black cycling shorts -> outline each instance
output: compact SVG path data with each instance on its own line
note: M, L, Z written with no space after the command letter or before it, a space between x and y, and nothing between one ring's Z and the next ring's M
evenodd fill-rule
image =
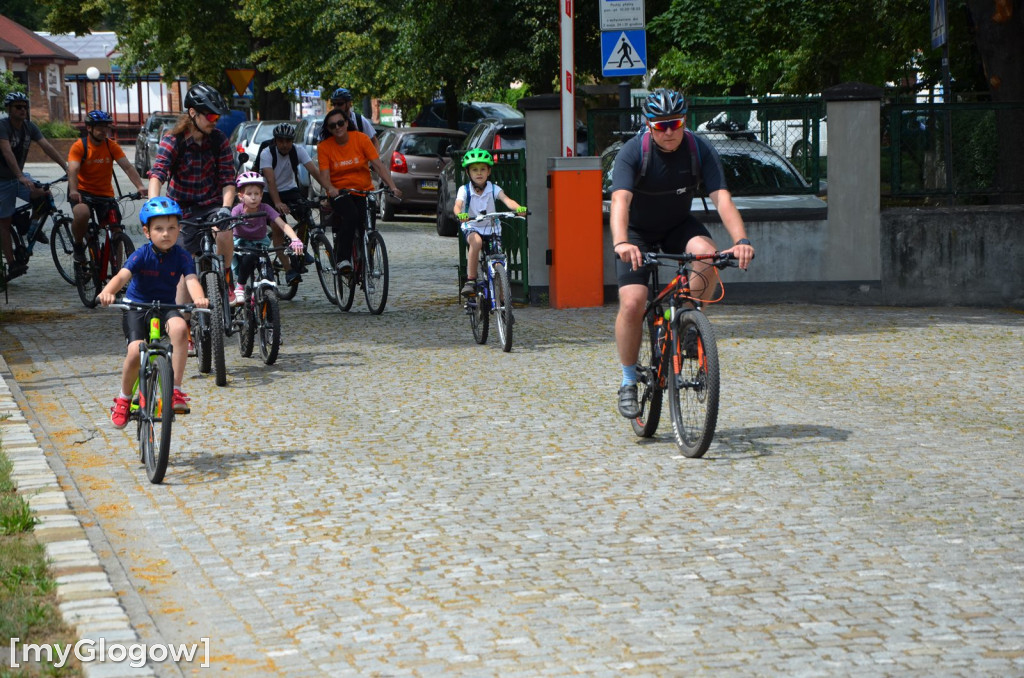
M127 343L139 340L148 341L149 337L149 324L148 319L157 313L153 311L129 310L122 313L122 327ZM180 311L173 309L160 310L157 315L161 320L162 327L166 328L167 320L172 317L183 317Z
M670 254L683 254L686 250L686 246L692 238L700 236L711 238L711 234L702 223L690 214L685 222L664 232L653 233L649 232L642 232L630 227L628 231L628 241L632 244L637 245L644 252L650 251L655 252L659 251ZM616 253L615 260L618 287L635 284L648 285L649 272L644 269L632 270L631 265L624 262Z

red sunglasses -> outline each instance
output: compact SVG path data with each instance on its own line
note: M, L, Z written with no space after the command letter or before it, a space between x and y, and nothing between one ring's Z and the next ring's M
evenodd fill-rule
M664 132L677 130L684 126L685 118L676 118L672 119L659 121L649 121L649 125L654 129L661 132Z

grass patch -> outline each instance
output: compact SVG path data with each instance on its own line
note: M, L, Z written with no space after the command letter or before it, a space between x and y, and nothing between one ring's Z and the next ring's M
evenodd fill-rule
M44 547L36 540L32 531L35 521L25 500L16 493L11 477L12 464L3 451L0 439L0 637L5 644L0 650L0 678L11 676L82 676L80 666L72 659L67 666L59 668L47 663L26 663L17 658L21 668L11 670L10 639L19 638L21 644L75 644L76 636L64 624L57 609L56 586L47 569Z

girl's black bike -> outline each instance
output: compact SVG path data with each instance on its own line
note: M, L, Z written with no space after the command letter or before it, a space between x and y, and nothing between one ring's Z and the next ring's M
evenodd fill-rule
M239 257L239 280L244 286L244 298L242 304L236 307L234 313L234 322L238 327L239 347L242 357L250 357L257 341L262 359L268 366L277 360L280 345L281 333L280 305L277 284L274 277L274 268L271 253L277 252L283 255L290 248L284 247L268 248L257 246L237 246L234 254Z

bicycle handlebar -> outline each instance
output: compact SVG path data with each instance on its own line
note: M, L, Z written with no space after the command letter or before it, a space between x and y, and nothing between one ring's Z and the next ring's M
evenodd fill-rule
M40 189L47 190L53 185L62 182L67 181L68 177L66 174L64 176L60 177L49 182L43 183L45 182L34 181L35 186Z
M507 217L523 219L528 215L533 214L530 212L520 213L509 211L504 212L496 212L479 214L475 217L468 220L477 222L494 217Z
M139 302L128 300L121 300L123 301L110 304L105 308L124 310L181 310L187 312L209 313L212 311L207 308L199 308L192 304L171 304L160 302Z
M221 226L232 222L228 229L233 229L243 221L264 217L268 216L266 212L258 212L254 213L243 213L239 215L233 215L216 219L183 219L178 222L182 225L193 226L200 229L209 230L216 228L219 230L227 230Z
M383 187L378 189L368 191L360 189L355 189L341 188L337 189L340 195L342 193L366 197L372 195L377 195L383 193L387 193L390 195L394 195L389 187Z
M653 266L664 265L661 260L667 260L677 262L683 264L695 261L708 261L717 268L721 269L727 267L738 267L739 263L738 259L731 253L716 252L707 254L698 254L690 253L676 254L644 252L644 266Z

